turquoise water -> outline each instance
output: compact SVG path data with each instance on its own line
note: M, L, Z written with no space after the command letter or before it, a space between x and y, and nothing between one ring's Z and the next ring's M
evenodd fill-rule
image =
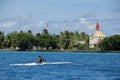
M120 80L120 54L116 53L99 53L95 54L80 52L82 53L74 52L0 52L0 80ZM36 62L39 55L40 55L46 59L46 62L51 62L52 64L33 65L31 64L34 62ZM16 64L28 64L28 63L32 65L13 65ZM63 62L70 62L69 64ZM12 66L10 65L13 64Z

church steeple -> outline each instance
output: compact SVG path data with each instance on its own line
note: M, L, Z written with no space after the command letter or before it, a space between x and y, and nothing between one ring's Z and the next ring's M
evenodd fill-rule
M94 34L90 37L90 41L89 42L90 48L93 48L100 43L100 41L104 39L106 36L100 31L100 27L98 21L97 21L95 30L96 30Z
M96 31L99 31L100 29L98 21L97 22L96 27Z

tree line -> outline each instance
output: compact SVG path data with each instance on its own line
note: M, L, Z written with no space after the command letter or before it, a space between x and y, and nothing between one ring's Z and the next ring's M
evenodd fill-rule
M78 33L78 31L74 32L70 32L68 31L60 32L58 35L54 34L50 34L47 29L45 29L41 32L43 33L39 33L33 34L31 30L26 31L28 32L20 31L21 32L14 31L5 35L1 30L0 33L0 49L15 49L23 51L28 50L90 50L89 45L89 35L84 32ZM99 44L99 45L94 48L94 50L98 50L97 48L101 49L102 50L120 50L120 35L112 35L114 36L107 37L102 40Z
M1 30L0 33L0 49L13 49L24 50L22 51L27 50L34 50L32 49L41 50L69 50L73 49L73 47L77 48L78 49L85 50L83 49L88 49L88 45L89 37L85 32L78 33L77 31L75 32L63 31L65 32L60 32L60 34L58 35L48 33L48 31L49 30L45 29L41 32L43 33L39 33L33 34L31 30L26 31L28 32L20 31L21 32L14 31L10 33L9 32L6 36ZM84 44L76 43L79 41L85 41L86 43Z
M120 35L112 35L114 36L107 37L102 40L99 45L99 46L101 49L102 50L115 50L120 51Z

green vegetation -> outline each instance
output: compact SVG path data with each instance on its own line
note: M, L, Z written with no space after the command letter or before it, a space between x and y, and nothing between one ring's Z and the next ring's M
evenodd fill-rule
M72 49L79 50L87 50L88 48L88 46L89 36L83 32L80 33L80 35L77 31L75 32L70 32L66 31L64 32L60 32L60 34L59 35L51 34L48 33L47 29L45 29L41 32L43 33L37 33L33 35L32 31L30 30L26 31L28 32L22 32L24 31L17 32L15 31L10 33L6 35L4 35L4 33L0 31L0 49L11 49L26 50L74 50Z
M89 36L84 32L78 33L77 31L75 32L67 32L69 31L60 32L60 34L59 35L51 34L46 30L48 29L45 29L41 32L43 33L39 33L33 34L31 30L29 30L26 32L21 31L19 32L14 31L14 32L9 33L6 35L2 32L0 30L0 49L11 49L24 51L27 50L91 50L93 49L89 49ZM92 50L120 50L120 35L112 35L114 36L107 37L102 40L99 45L98 45Z
M114 36L107 37L102 40L99 45L99 46L101 49L102 50L120 50L120 35L112 35Z

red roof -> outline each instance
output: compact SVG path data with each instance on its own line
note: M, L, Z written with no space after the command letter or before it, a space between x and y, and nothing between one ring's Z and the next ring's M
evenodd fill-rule
M100 42L95 42L94 45L98 45L99 43Z
M99 31L100 30L99 23L97 21L96 27L96 31Z

